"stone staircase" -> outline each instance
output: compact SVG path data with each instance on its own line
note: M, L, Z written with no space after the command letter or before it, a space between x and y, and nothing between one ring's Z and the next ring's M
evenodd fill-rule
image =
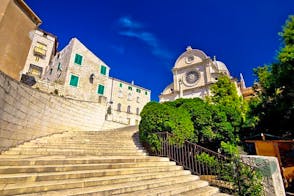
M136 135L137 127L129 127L115 130L95 132L96 131L82 132L67 132L37 139L23 144L4 152L0 156L0 195L49 195L134 195L138 196L145 195L201 195L205 196L212 195L224 195L215 187L209 186L208 182L200 180L198 176L193 175L188 171L170 161L166 158L147 156L140 144Z

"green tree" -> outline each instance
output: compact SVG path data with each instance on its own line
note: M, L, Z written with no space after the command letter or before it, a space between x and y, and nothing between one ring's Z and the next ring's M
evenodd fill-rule
M214 122L219 124L218 126L220 133L219 139L222 141L228 142L238 143L239 139L238 134L246 119L247 108L241 96L238 95L237 89L235 85L228 76L223 76L218 78L218 82L212 85L211 89L212 95L209 100L215 108L215 115Z
M257 115L259 120L257 127L258 130L262 132L267 132L276 135L288 135L289 137L293 137L292 128L293 130L294 110L294 16L290 16L283 28L283 32L279 33L282 39L282 47L277 56L277 62L254 69L254 71L258 79L258 97L252 100L250 104L252 112L252 115Z
M191 140L194 136L193 129L193 124L191 120L190 121L190 116L188 112L181 108L177 108L170 106L167 104L162 104L154 102L149 102L151 103L146 104L141 113L141 121L139 127L139 133L141 141L145 142L145 143L150 145L151 150L156 150L160 147L159 144L159 140L155 133L162 132L168 132L173 134L172 140L174 143L181 144L187 139Z

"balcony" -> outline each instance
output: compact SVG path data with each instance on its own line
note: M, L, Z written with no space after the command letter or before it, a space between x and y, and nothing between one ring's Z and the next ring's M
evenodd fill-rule
M37 46L35 46L34 49L34 54L35 56L39 56L43 58L44 57L46 56L46 50Z

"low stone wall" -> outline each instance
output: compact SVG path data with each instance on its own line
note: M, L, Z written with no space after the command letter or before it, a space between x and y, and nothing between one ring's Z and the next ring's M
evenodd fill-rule
M285 196L285 191L278 160L276 157L264 156L244 155L242 155L241 158L243 162L247 164L255 167L258 168L261 173L263 177L263 181L262 182L264 191L266 196Z
M70 130L100 130L102 127L105 120L105 104L68 99L39 91L14 80L0 71L0 152L8 148L32 139L54 133L62 132Z

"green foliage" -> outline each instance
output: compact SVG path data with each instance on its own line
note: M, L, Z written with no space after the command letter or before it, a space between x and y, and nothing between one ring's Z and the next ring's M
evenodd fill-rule
M239 195L247 195L262 196L264 195L263 192L262 177L261 172L256 169L254 170L249 166L244 164L239 161L238 163L237 161L237 174L239 174L235 177L238 178L239 181L237 183L235 179L235 187L238 188Z
M173 134L171 141L173 143L181 144L187 139L191 140L194 136L193 129L193 124L190 118L189 113L181 108L177 108L170 106L167 104L162 104L154 102L149 102L143 109L141 113L141 121L139 127L139 133L141 141L142 141L150 145L151 149L154 150L158 149L158 138L154 136L154 133L161 132L168 132Z
M292 134L294 115L294 16L290 16L285 25L280 35L282 37L283 45L278 54L278 62L265 66L254 69L254 71L258 79L259 87L260 91L258 91L258 98L251 101L254 103L250 103L250 114L256 118L258 123L256 129L260 131L282 136L287 135L293 139L293 132Z
M239 155L239 151L237 146L233 144L228 142L223 142L222 140L221 145L221 149L224 153L225 154L229 155L231 157L238 157Z
M239 195L248 195L261 196L263 195L262 176L260 172L256 169L253 169L249 166L241 162L240 157L235 155L238 154L238 150L236 146L228 143L222 143L223 150L228 154L235 154L229 160L217 161L216 157L210 155L204 152L200 154L195 156L195 159L201 163L209 167L210 171L216 175L217 175L217 179L223 181L231 183L234 189L230 191Z
M207 165L207 166L213 168L211 167L215 167L219 164L218 163L215 157L214 156L210 156L210 155L204 152L195 156L196 160L197 160L201 163Z

